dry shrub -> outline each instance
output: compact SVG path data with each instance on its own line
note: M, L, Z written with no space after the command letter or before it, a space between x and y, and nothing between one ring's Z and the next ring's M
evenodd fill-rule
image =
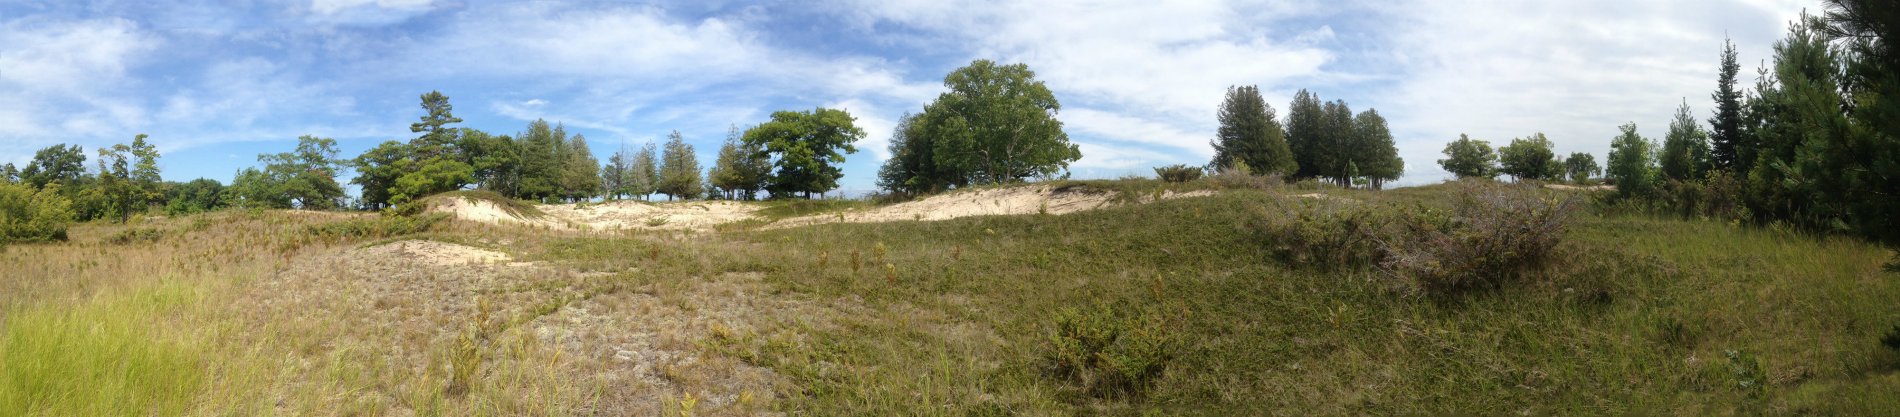
M1404 211L1381 240L1382 267L1426 293L1445 294L1476 288L1494 287L1507 282L1521 279L1541 267L1551 258L1562 239L1568 222L1581 205L1576 197L1557 194L1532 187L1491 184L1463 186L1457 193L1458 199L1450 213L1422 208Z
M1331 202L1326 200L1302 199L1295 201L1280 201L1277 207L1257 209L1254 226L1259 238L1267 244L1276 257L1291 265L1326 270L1365 266L1378 260L1380 229L1385 227L1391 217L1391 209L1381 206Z

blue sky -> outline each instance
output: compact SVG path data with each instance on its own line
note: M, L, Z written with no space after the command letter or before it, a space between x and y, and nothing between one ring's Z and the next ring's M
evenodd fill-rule
M1445 143L1464 133L1499 144L1540 131L1548 134L1561 153L1590 152L1602 159L1618 124L1636 122L1645 136L1660 137L1675 107L1685 101L1706 119L1723 37L1736 39L1748 84L1791 18L1819 3L1794 0L1399 1L845 1L511 2L396 0L97 2L0 0L0 161L24 166L36 149L59 143L79 143L90 152L147 132L161 152L165 179L212 178L227 182L238 168L255 165L256 154L288 151L300 134L336 138L346 159L384 140L408 140L422 92L442 90L469 127L510 135L540 117L585 135L600 158L680 130L708 165L729 126L757 124L775 110L835 107L848 109L870 135L848 159L842 186L848 193L872 189L894 121L936 97L944 74L975 59L1028 64L1064 104L1058 116L1085 156L1070 167L1077 178L1115 177L1173 163L1205 164L1220 99L1227 85L1257 84L1277 111L1302 87L1386 116L1408 167L1401 184L1433 183L1448 177L1435 163Z

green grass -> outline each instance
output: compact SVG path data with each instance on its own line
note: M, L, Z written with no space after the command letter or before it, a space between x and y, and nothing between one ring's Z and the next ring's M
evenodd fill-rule
M717 338L708 345L795 378L800 390L787 393L786 411L824 415L907 413L924 415L1089 414L1247 415L1294 414L1723 414L1756 410L1856 414L1900 410L1900 387L1894 383L1900 357L1878 344L1880 333L1900 320L1900 279L1879 269L1891 253L1869 244L1712 223L1633 217L1582 216L1545 278L1443 300L1403 295L1376 269L1319 272L1276 263L1244 227L1249 207L1274 197L1266 192L1236 191L1209 198L1176 200L1060 216L988 217L924 223L844 224L758 232L667 246L666 265L679 273L760 272L784 295L829 304L864 303L867 312L829 317L781 318L780 328ZM1045 363L1057 311L1100 304L1166 312L1178 346L1166 371L1142 397L1099 399L1051 374ZM1446 204L1443 186L1378 193L1331 189L1322 192L1369 202ZM1733 350L1757 358L1768 388L1763 396L1750 396L1724 353ZM869 254L880 244L888 247L888 259L867 261L894 266L896 280L887 280L882 267L855 273L841 258L852 251ZM567 242L564 256L591 258L582 248L614 242ZM820 268L820 252L833 260Z
M1236 189L1205 198L1173 199L1056 216L985 216L935 222L829 224L772 230L732 229L719 233L578 235L447 222L421 236L451 242L500 242L519 259L598 278L548 282L593 291L646 291L664 299L724 273L762 276L763 296L807 307L792 312L744 317L745 326L713 324L700 348L768 368L790 380L768 404L791 415L1494 415L1757 414L1890 415L1900 412L1900 355L1879 341L1900 319L1900 275L1880 269L1893 252L1859 241L1713 222L1584 213L1575 220L1555 262L1533 279L1447 297L1411 296L1377 268L1312 269L1276 260L1248 225L1271 200L1314 192L1370 204L1450 205L1452 187L1430 186L1376 192L1288 187L1281 189ZM299 396L297 387L258 382L257 363L285 366L313 359L266 349L262 360L222 339L230 330L194 330L186 322L216 329L235 324L217 307L242 279L112 278L80 298L56 298L38 283L0 279L7 287L29 290L36 301L0 294L0 414L117 415L257 414L250 385L316 405L329 398ZM231 213L204 230L168 234L161 245L102 245L116 229L78 228L72 244L16 248L0 270L97 281L145 270L84 259L117 250L165 265L171 277L190 277L206 263L256 265L222 275L265 274L312 242L290 236L336 220L279 226L281 213ZM1164 341L1165 369L1131 387L1100 390L1053 366L1059 317ZM377 346L361 346L346 358L330 358L341 387L367 386L416 365L383 360ZM773 201L762 215L781 219L861 207L863 202ZM1139 196L1186 189L1146 181L1083 181L1060 184ZM513 406L441 403L439 388L391 400L418 410L527 409ZM534 402L531 392L494 391L478 397L499 402ZM298 409L305 413L393 410L389 404L359 404L332 410ZM270 335L242 333L248 345L269 346ZM697 408L720 413L710 397Z

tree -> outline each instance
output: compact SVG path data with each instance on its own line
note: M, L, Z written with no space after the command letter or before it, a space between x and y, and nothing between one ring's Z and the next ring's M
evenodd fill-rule
M156 209L164 203L165 191L157 161L160 156L155 147L144 140L149 136L139 133L126 149L134 159L129 178L138 194L136 198L140 204L146 205L148 209Z
M628 175L627 187L630 193L638 196L644 200L657 191L660 183L659 165L655 144L647 142L634 157Z
M1526 138L1515 139L1508 145L1498 149L1501 166L1500 172L1511 176L1517 180L1550 180L1561 179L1563 168L1552 149L1552 142L1541 132Z
M1332 150L1328 143L1325 108L1317 95L1303 89L1296 93L1288 108L1287 120L1285 124L1286 139L1295 161L1295 178L1303 179L1323 176L1327 171Z
M854 125L855 118L843 110L819 107L811 111L780 111L772 113L772 120L748 130L743 137L745 143L758 148L757 156L770 156L776 170L768 182L767 191L776 197L803 193L808 199L812 193L823 193L835 188L842 172L836 165L845 162L845 155L857 151L851 144L865 137L864 131ZM980 137L975 131L993 135L992 127L970 131L954 140L973 141ZM1008 169L1000 166L988 166L982 169ZM971 148L982 154L991 150ZM1007 166L1021 166L1011 163L1003 163Z
M891 157L880 167L878 185L881 189L896 193L917 194L940 192L958 181L952 173L940 173L936 168L929 136L921 133L917 124L918 116L907 113L899 118L897 125L893 130L888 147Z
M264 169L248 168L239 172L231 187L238 200L236 204L247 207L280 208L297 208L309 210L326 210L340 207L345 196L342 188L335 179L345 162L336 159L337 149L333 139L305 135L299 138L299 143L293 152L259 155L258 160L266 165Z
M520 148L512 138L506 135L493 135L483 131L471 128L461 128L459 146L471 166L474 184L479 188L513 196L518 193L517 187L519 178Z
M1236 161L1242 162L1255 173L1278 175L1290 175L1298 169L1286 139L1286 133L1277 121L1273 108L1266 104L1256 86L1230 86L1217 115L1219 126L1216 139L1211 143L1216 153L1209 166L1215 169L1230 167ZM1379 128L1384 128L1382 118ZM1388 131L1386 138L1391 139Z
M36 189L25 184L16 184L9 181L0 181L0 245L15 242L33 242L63 240L67 239L67 229L74 220L74 213L70 202L63 194L59 180L52 180L46 188Z
M600 194L601 186L601 181L597 170L600 165L597 159L592 153L583 135L574 134L564 148L565 162L562 167L563 174L563 196L570 201L584 201Z
M407 145L396 141L386 141L349 161L359 174L349 182L362 188L360 202L364 209L379 210L392 205L391 199L397 180L415 168ZM234 180L233 187L238 186Z
M476 181L474 167L469 162L468 155L459 147L463 142L459 135L462 131L446 126L463 120L452 115L452 106L446 96L436 90L422 95L420 107L426 111L419 121L411 125L411 132L422 134L411 140L406 150L413 154L408 158L414 161L413 166L407 167L395 181L389 192L389 203L398 204L432 194L456 190Z
M53 182L60 182L68 186L61 189L70 194L78 191L73 188L85 173L84 165L86 158L82 148L77 145L60 144L37 150L33 159L20 173L23 180L37 188L43 188Z
M673 131L664 145L658 191L663 194L667 194L670 200L675 198L688 199L696 197L704 189L700 168L693 147L683 141L682 135L677 131Z
M1712 144L1710 156L1710 164L1713 169L1726 170L1733 170L1738 161L1737 146L1742 139L1742 91L1736 88L1737 76L1739 68L1735 46L1732 40L1725 40L1725 47L1722 57L1718 77L1718 87L1711 97L1716 103L1714 114L1709 121L1711 128L1709 134Z
M910 133L927 138L920 141L911 136L912 143L931 146L931 162L937 167L924 182L934 184L929 188L940 189L975 183L994 184L1052 175L1065 169L1068 163L1080 158L1079 147L1070 143L1060 121L1054 117L1061 107L1053 94L1025 64L998 65L988 60L977 60L946 75L943 83L949 90L927 105L915 123L918 129ZM819 176L791 181L819 180L792 188L803 190L835 182L835 176L827 180ZM834 139L861 138L864 134L851 126L851 134L823 134ZM850 116L833 109L844 118L838 126L850 126ZM817 160L795 155L793 161L801 163ZM854 152L845 140L844 149Z
M1356 173L1355 177L1364 177L1369 187L1376 190L1382 188L1385 181L1399 179L1403 173L1404 167L1403 160L1397 154L1396 145L1384 118L1373 108L1358 114L1354 119L1354 143L1348 150L1354 155L1349 159Z
M1657 170L1656 166L1655 143L1637 134L1637 126L1633 123L1628 123L1619 127L1621 133L1613 139L1605 174L1617 186L1618 196L1648 196L1653 190Z
M1851 58L1844 75L1848 81L1849 117L1856 127L1854 134L1822 148L1827 152L1816 152L1835 159L1822 178L1842 182L1835 190L1850 194L1842 208L1844 222L1853 232L1893 247L1900 246L1900 211L1900 177L1892 173L1900 172L1900 46L1896 45L1896 32L1900 32L1900 6L1890 1L1858 0L1827 0L1826 24L1822 28L1829 39L1842 45ZM1835 195L1828 200L1842 200Z
M1710 151L1707 132L1703 130L1691 113L1685 101L1678 109L1663 143L1661 153L1659 157L1662 177L1667 180L1682 181L1702 178L1707 168Z
M14 183L22 181L20 177L20 172L13 163L7 163L0 166L0 182Z
M600 168L600 177L605 199L610 201L619 199L627 194L627 186L625 182L629 177L628 173L631 164L630 157L624 144L617 152L609 157L608 162Z
M1583 183L1595 176L1600 174L1601 170L1594 158L1592 154L1580 152L1569 154L1569 157L1564 160L1565 172L1572 182L1579 183Z
M733 125L729 130L727 139L722 145L715 163L707 176L710 185L719 190L729 199L753 199L758 191L763 189L765 180L770 174L769 160L757 156L759 150L744 143L741 131ZM900 124L907 123L907 119L901 119Z
M542 200L559 195L562 189L562 179L565 172L562 168L566 161L561 151L566 141L564 130L556 129L544 120L538 119L529 123L526 130L516 136L518 145L519 157L517 193L512 197L538 200Z
M1438 160L1439 164L1447 171L1460 178L1469 178L1473 177L1492 178L1496 173L1497 155L1487 141L1470 139L1466 134L1460 134L1460 138L1449 143L1443 151L1447 158Z
M212 179L200 178L169 188L166 200L165 212L169 215L183 215L211 211L224 207L225 203L223 199L224 186L219 182Z
M457 159L456 146L459 141L457 130L447 126L448 124L459 123L464 121L452 114L453 107L449 102L449 98L437 90L420 95L421 107L426 111L419 121L410 126L412 133L422 133L422 135L411 141L417 160L424 161L438 157L447 156Z

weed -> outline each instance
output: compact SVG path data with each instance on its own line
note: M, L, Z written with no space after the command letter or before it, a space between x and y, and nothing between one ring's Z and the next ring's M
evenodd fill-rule
M474 380L482 364L483 356L481 345L488 336L488 325L494 306L485 298L477 298L475 315L457 337L449 355L452 374L445 392L450 395L465 395L473 389Z
M130 227L112 235L106 239L107 242L120 245L138 243L147 243L154 242L163 238L168 234L165 230L157 228L147 227Z
M857 250L853 250L851 253L851 268L854 275L860 272L862 266L861 255L861 251Z
M669 223L670 218L666 217L653 217L645 221L645 225L648 227L660 227L665 225Z
M1760 399L1766 396L1766 375L1761 366L1760 362L1754 356L1739 350L1727 350L1723 353L1728 360L1731 373L1734 379L1736 389L1745 393L1749 399Z

